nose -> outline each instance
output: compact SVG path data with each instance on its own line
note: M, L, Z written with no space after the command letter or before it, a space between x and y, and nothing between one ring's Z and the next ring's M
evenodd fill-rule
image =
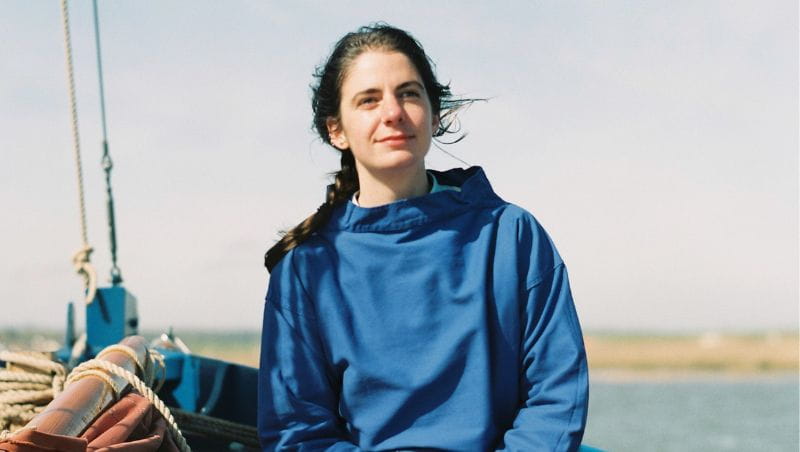
M382 117L382 121L386 124L401 122L403 117L403 110L399 99L394 95L389 95L384 97L382 104L382 112L381 110Z

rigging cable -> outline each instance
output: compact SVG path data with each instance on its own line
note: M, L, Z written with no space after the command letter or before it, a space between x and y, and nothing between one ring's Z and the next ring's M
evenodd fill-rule
M110 237L110 247L112 263L111 272L111 282L114 286L119 285L122 281L121 272L117 264L117 247L115 225L114 205L111 184L111 173L113 166L109 151L107 132L104 89L104 83L102 67L99 24L99 17L97 5L97 0L93 0L94 25L99 87L99 92L101 112L101 119L103 138L103 154L101 164L105 174L107 198L107 208L108 222Z
M95 297L97 287L96 282L96 273L90 262L90 256L93 249L88 243L86 215L80 147L75 87L70 34L68 5L66 0L61 1L62 18L66 55L66 62L71 115L71 122L74 154L76 163L82 243L82 247L73 257L74 268L83 278L86 291L86 304L91 303Z

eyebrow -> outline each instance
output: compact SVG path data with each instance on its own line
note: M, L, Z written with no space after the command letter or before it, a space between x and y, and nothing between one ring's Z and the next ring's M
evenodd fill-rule
M411 86L416 86L424 91L425 87L419 82L415 80L411 80L403 83L397 87L397 90L403 89L408 87Z
M411 86L416 86L424 92L425 88L423 84L415 80L409 80L397 86L396 90L401 90L407 88ZM370 88L359 92L352 96L353 101L359 97L359 96L373 94L381 92L381 90L377 88Z

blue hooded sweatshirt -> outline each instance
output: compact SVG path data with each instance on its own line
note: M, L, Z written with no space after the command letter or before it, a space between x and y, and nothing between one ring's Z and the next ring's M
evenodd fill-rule
M361 208L350 202L336 208L326 227L289 252L272 271L265 306L259 379L259 434L264 450L454 450L577 451L587 418L588 382L584 346L564 264L546 233L530 213L497 197L480 168L475 167L433 173L439 184L461 187L372 208Z

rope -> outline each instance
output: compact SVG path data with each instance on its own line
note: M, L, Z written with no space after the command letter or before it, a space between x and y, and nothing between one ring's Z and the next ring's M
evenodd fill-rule
M111 378L112 374L121 377L150 402L166 421L170 434L181 452L191 452L190 448L178 425L177 418L187 432L215 437L238 442L246 446L259 447L257 429L253 426L241 424L177 409L172 412L156 394L166 380L166 368L163 355L155 350L148 350L146 363L141 363L133 349L125 345L117 344L105 348L93 359L78 365L66 376L66 367L54 361L27 353L0 351L0 359L13 366L15 370L0 370L0 438L0 442L21 429L39 413L45 409L46 405L72 383L90 376L102 379L114 393L115 401L122 395L115 391L116 386ZM142 375L141 379L135 374L115 364L100 358L112 352L124 353L131 358Z
M145 364L140 362L135 350L128 346L121 344L115 344L105 348L99 353L95 359L97 360L110 353L115 352L126 354L134 362L139 373L143 376L143 380L148 387L154 388L155 392L159 391L166 379L166 366L164 358L162 354L156 350L152 349L148 349L148 360Z
M46 358L34 354L4 351L0 351L0 360L5 361L12 370L0 370L0 431L0 440L4 440L10 433L22 427L30 421L35 415L44 410L45 406L63 389L66 371L63 366Z
M229 441L235 441L245 446L254 447L259 447L259 443L256 427L237 423L174 408L173 415L182 427L182 431L195 434L205 435L209 435Z
M69 14L67 0L61 0L62 20L66 54L66 60L71 119L71 126L78 187L82 247L73 258L76 271L83 276L86 292L86 304L91 303L95 296L96 288L96 273L88 261L92 250L88 243L85 201L82 170L76 96L69 22Z
M110 375L115 375L121 377L152 403L167 422L169 431L181 452L191 451L169 409L150 387L155 383L156 391L163 385L166 375L166 371L163 355L155 350L148 350L148 361L141 364L134 350L124 345L118 344L107 347L94 359L85 362L76 367L65 377L66 371L64 366L48 359L24 353L0 351L0 360L13 365L17 369L0 371L0 417L0 442L23 427L51 401L67 387L78 380L91 376L102 379L113 392L116 401L122 395L117 393ZM123 368L100 358L112 352L119 352L128 355L136 364L136 368L142 373L144 380Z
M78 380L87 376L94 376L101 369L111 374L121 377L127 381L133 388L150 401L153 405L166 420L169 431L181 452L190 452L191 450L168 407L163 402L153 391L146 382L127 370L108 361L96 359L92 359L81 364L72 371L66 381L65 386L66 387ZM159 358L151 357L153 364L151 367L155 367L155 363ZM158 353L153 350L148 353ZM111 347L125 347L117 345ZM153 377L156 372L152 372ZM105 349L101 354L105 353Z
M94 250L86 244L85 246L73 256L73 265L76 272L82 276L84 280L84 285L86 289L86 294L85 301L87 305L93 301L96 295L97 286L96 273L90 262L90 255Z

